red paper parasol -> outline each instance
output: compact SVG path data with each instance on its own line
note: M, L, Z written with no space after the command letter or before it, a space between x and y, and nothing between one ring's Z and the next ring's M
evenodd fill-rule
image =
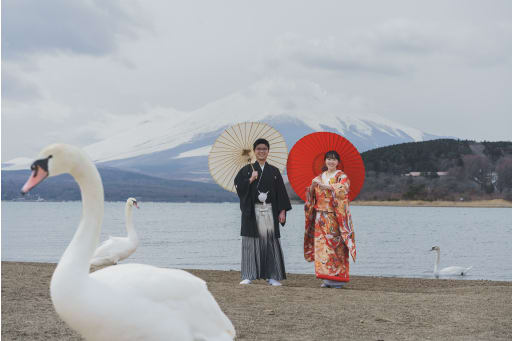
M345 138L337 134L329 132L316 132L305 136L298 141L292 148L288 156L287 167L287 173L289 182L297 195L305 201L306 199L305 193L306 187L310 186L313 178L321 173L321 169L324 164L324 156L327 151L334 150L340 155L341 161L338 165L338 169L346 173L350 181L349 201L355 200L363 185L365 177L365 170L363 161L359 153L352 143Z

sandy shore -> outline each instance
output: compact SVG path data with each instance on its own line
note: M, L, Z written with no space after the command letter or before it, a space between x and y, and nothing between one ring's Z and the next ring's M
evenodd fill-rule
M237 331L237 340L471 340L512 340L512 282L365 277L355 276L345 289L325 289L319 287L320 282L311 275L298 275L290 274L282 287L272 287L261 281L249 286L238 285L240 274L235 271L189 270L194 274L204 279L223 310L232 321ZM79 336L67 327L55 314L49 295L49 283L55 264L2 262L2 340L80 340Z

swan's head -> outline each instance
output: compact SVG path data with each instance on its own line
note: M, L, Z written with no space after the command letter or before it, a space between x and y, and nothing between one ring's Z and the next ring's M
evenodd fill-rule
M134 207L139 208L138 204L136 199L132 197L130 197L129 199L128 197L126 204L131 207Z
M435 251L439 252L440 250L439 246L433 246L430 251Z
M52 144L52 145L45 147L39 154L37 159L32 164L30 168L32 172L28 180L22 188L21 193L25 194L48 177L55 176L66 173L71 173L85 155L79 148L73 146L62 144Z

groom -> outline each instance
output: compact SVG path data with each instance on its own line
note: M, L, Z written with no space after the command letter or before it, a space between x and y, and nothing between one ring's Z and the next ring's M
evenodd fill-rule
M240 208L242 213L241 230L242 241L241 284L248 284L257 279L267 279L272 286L281 286L280 281L286 278L283 255L280 243L280 236L279 223L284 226L286 219L286 211L291 210L291 204L280 172L278 168L266 162L269 153L270 145L266 139L261 138L254 141L253 148L257 161L240 169L234 181L237 192L240 199Z

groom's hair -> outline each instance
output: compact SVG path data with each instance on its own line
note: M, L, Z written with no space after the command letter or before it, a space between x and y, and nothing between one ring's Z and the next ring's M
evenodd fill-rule
M270 149L269 144L269 143L266 139L262 138L260 138L256 140L253 145L253 150L255 150L258 145L262 144L266 145L268 149Z

